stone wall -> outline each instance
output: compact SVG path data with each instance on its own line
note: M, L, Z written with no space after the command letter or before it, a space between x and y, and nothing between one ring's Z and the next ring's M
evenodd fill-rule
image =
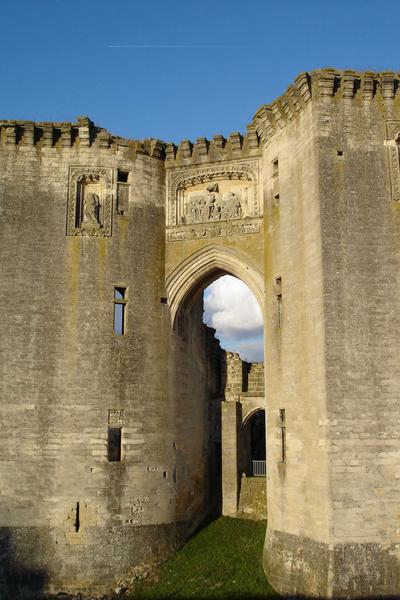
M242 476L240 484L240 491L237 515L240 518L256 520L267 520L267 503L265 478L257 477L248 477Z
M266 217L266 269L267 291L266 332L266 370L269 438L268 525L265 553L265 566L272 585L282 593L294 593L320 597L396 596L400 574L397 549L398 537L396 505L400 490L393 475L398 456L398 405L397 401L399 340L396 327L398 295L397 205L399 106L398 76L392 73L377 74L321 70L308 75L301 109L293 112L292 88L268 110L262 107L256 117L264 129L267 202Z
M224 391L225 354L214 337L214 330L207 327L202 323L203 309L203 295L199 295L182 308L173 331L169 356L170 386L171 427L175 432L174 452L175 456L174 480L175 488L175 518L187 534L194 529L210 514L219 514L221 509L221 428L220 405Z
M327 399L327 426L329 433L329 482L331 493L331 526L336 566L332 583L332 595L340 595L351 585L361 594L367 594L371 588L381 595L395 594L400 584L398 499L400 494L400 482L396 475L400 458L399 437L399 410L400 374L398 357L400 350L400 289L399 214L398 197L400 110L399 75L384 73L378 82L375 74L342 73L339 89L334 91L334 72L325 74L325 90L329 95L329 101L320 100L314 107L318 124L318 154L323 267ZM353 577L342 566L349 561L361 565Z
M254 518L266 519L266 477L261 478L260 482L253 485L246 480L246 476L252 475L251 468L251 419L261 410L265 419L264 372L264 363L250 363L242 360L239 354L234 352L226 352L226 375L225 391L221 408L222 456L222 511L225 516L235 517L240 516L247 511L252 514ZM258 490L253 504L251 498L254 490Z
M398 74L324 70L301 74L283 96L257 111L244 137L237 133L173 145L154 140L134 141L116 137L82 117L75 123L0 122L0 218L1 282L0 417L4 433L0 441L0 514L3 575L37 589L105 589L143 560L167 555L204 516L213 493L209 482L218 480L219 393L226 386L222 407L223 487L227 511L237 511L239 462L237 444L243 417L266 405L268 428L268 525L264 563L270 581L280 593L320 597L396 596L399 584L398 463L399 319L400 80ZM201 291L225 272L241 278L255 294L265 318L265 403L261 367L236 360L219 361L219 350L201 323ZM113 328L114 303L121 291L126 313L125 335L117 335ZM114 441L121 431L121 460L108 460L110 428Z
M247 389L242 390L246 391L250 394L259 394L264 395L265 390L264 371L264 363L248 363L247 382Z
M2 551L5 555L5 571L18 574L21 585L62 589L107 588L133 565L151 555L160 556L176 545L173 432L171 411L168 405L166 355L169 310L161 300L164 295L164 249L161 243L164 233L164 163L149 150L115 140L84 119L73 126L43 124L34 128L28 123L3 125L0 147L0 192L1 198L0 241L2 261L0 296L1 308L1 427L9 434L1 436L1 485L0 508ZM103 211L101 228L93 219L91 228L75 228L75 213L70 221L71 202L77 202L79 184L76 174L88 176L92 185L102 184L97 197ZM126 335L118 336L113 332L114 286L126 287ZM108 462L108 427L122 427L122 462ZM119 209L118 169L127 172L124 215Z
M291 559L292 551L297 552L297 544L303 544L304 531L313 539L324 543L330 540L330 507L328 470L326 416L323 303L322 288L323 275L320 239L318 173L314 118L311 104L306 104L297 117L275 132L273 140L265 149L264 171L267 206L265 215L266 257L265 271L266 281L265 355L268 440L268 529L265 558L268 575L274 586L281 591L298 586L299 593L319 593L313 586L312 576L302 590L299 581L293 582L289 565L298 564ZM287 551L286 562L279 563L280 555L275 548L277 538L286 533L293 536L291 545L283 545ZM327 562L318 566L317 585L324 587L323 579L326 575ZM313 566L306 560L310 555L305 550L303 574L313 572Z
M142 562L166 557L210 512L219 513L221 506L221 440L220 407L227 375L225 354L209 329L202 324L202 295L192 295L172 327L165 289L164 221L165 217L163 145L156 141L133 142L114 137L82 117L76 124L13 122L1 123L0 161L2 286L1 355L1 421L9 435L2 437L0 514L3 561L2 592L16 596L34 590L107 590ZM114 329L115 288L123 289L125 305L125 335L117 335ZM109 461L109 430L121 430L121 460Z

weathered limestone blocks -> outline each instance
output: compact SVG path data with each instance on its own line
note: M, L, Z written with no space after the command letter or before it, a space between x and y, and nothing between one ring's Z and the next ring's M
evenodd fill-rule
M138 563L170 552L219 500L222 486L225 514L237 514L240 462L237 447L244 415L260 407L263 391L261 367L239 365L235 358L219 373L211 366L218 353L202 325L201 291L221 274L230 273L248 284L263 310L266 338L265 388L268 429L268 525L264 562L270 581L281 594L324 598L398 596L400 578L399 465L400 325L400 74L324 69L301 74L281 97L258 110L246 132L168 145L156 139L126 140L96 126L85 116L73 122L0 121L1 358L0 521L4 568L13 582L23 581L37 591L53 589L106 589ZM228 386L222 408L223 470L220 480L221 418L218 395L224 375ZM118 333L115 314L125 315Z

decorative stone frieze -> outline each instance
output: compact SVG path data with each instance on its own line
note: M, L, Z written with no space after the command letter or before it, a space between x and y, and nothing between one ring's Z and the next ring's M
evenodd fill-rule
M167 241L181 241L199 239L208 239L236 235L259 233L261 230L261 219L244 219L242 220L230 221L217 223L203 224L199 224L192 226L184 226L167 230Z
M81 235L110 237L112 233L112 212L114 188L113 183L113 170L99 167L70 167L69 178L67 220L67 234L72 236Z

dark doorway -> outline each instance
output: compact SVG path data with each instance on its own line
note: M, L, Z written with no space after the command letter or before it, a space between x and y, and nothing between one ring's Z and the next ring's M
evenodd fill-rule
M259 409L250 416L244 424L243 429L243 454L242 471L248 476L266 476L266 438L265 415L265 410Z

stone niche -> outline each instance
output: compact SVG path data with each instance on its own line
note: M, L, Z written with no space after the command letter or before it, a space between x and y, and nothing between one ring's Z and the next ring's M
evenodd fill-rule
M400 121L389 121L387 124L387 138L386 145L388 149L389 157L389 164L391 187L391 194L392 200L397 202L400 201Z
M113 174L112 169L71 167L69 177L69 188L67 222L67 235L112 236L112 208L113 186Z
M258 161L253 162L222 165L177 173L172 174L168 188L169 198L169 227L188 225L210 223L243 219L260 216L258 197Z

